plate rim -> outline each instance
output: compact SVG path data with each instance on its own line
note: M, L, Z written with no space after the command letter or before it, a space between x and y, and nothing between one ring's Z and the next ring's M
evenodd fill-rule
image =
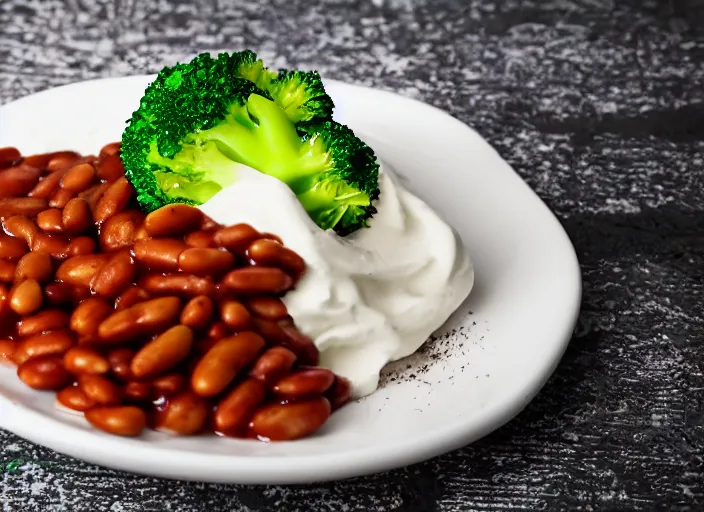
M552 349L543 359L541 370L533 373L529 383L518 392L511 393L510 399L487 404L481 416L456 421L442 428L434 429L412 439L413 444L402 439L386 446L382 458L377 448L361 448L345 454L345 463L340 465L339 453L329 455L250 457L243 455L181 452L129 438L118 438L98 432L87 432L86 443L101 448L91 452L78 448L66 441L77 434L77 427L53 418L0 394L0 426L23 438L67 455L96 464L134 473L171 479L219 483L260 484L296 484L329 481L377 473L426 460L474 442L504 425L520 413L540 391L554 372L570 341L579 316L582 293L582 275L576 252L570 238L555 215L535 192L476 130L442 109L391 90L324 78L325 83L354 92L381 95L393 101L409 102L415 107L455 125L455 129L464 131L463 135L477 139L503 163L515 185L524 187L526 192L539 202L554 232L560 239L573 271L566 279L573 279L572 296L563 298L570 303L569 316L561 325L559 341L551 345ZM125 80L153 79L154 74L110 77L78 81L48 88L3 104L1 108L61 89L83 84ZM135 467L134 449L139 451L139 467ZM12 407L12 421L2 410ZM189 467L189 475L177 467ZM44 435L48 428L52 430L51 438ZM321 478L311 478L310 474L317 474ZM272 470L273 460L277 467Z

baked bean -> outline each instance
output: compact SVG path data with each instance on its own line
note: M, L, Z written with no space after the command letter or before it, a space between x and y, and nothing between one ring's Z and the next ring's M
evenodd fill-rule
M90 295L90 289L87 287L58 282L47 284L44 290L47 302L51 305L55 306L71 304L76 304Z
M142 403L151 401L153 392L151 384L146 382L129 382L122 387L122 397L124 401L135 403Z
M291 320L287 320L277 322L287 336L287 340L282 343L282 344L296 353L300 363L312 366L317 366L319 362L319 351L316 346L310 338L299 331Z
M189 298L196 297L202 295L213 297L217 293L217 288L210 278L200 277L194 275L181 273L170 273L168 274L150 274L146 275L139 280L139 285L151 295L177 295Z
M140 335L153 334L174 324L180 313L181 305L180 299L176 297L163 297L139 303L131 307L112 314L100 324L98 331L99 336L102 341L108 343L118 343L131 340Z
M145 219L145 227L149 235L153 237L158 237L174 235L181 235L189 232L198 229L203 219L203 213L195 207L183 204L168 204L148 214Z
M22 382L33 389L42 390L56 390L66 386L71 377L63 366L60 358L56 357L41 358L31 359L19 366L17 372L18 376Z
M68 168L77 161L81 159L81 155L77 153L69 151L61 151L59 152L55 152L46 165L46 170L50 172L54 172L59 170Z
M122 211L128 203L132 196L133 190L131 185L124 176L119 178L114 182L109 187L98 201L95 208L94 217L96 223L102 223L110 217Z
M86 236L79 236L71 239L67 249L67 256L69 257L92 254L96 248L96 244L92 237Z
M7 218L14 216L34 216L48 207L45 199L29 197L11 197L0 199L0 217Z
M258 410L254 415L249 425L250 429L261 438L274 441L282 441L293 440L308 436L320 428L327 420L331 413L331 407L329 401L322 396L314 399L284 404L270 404Z
M42 288L36 280L31 279L27 279L15 287L12 291L10 297L10 305L11 309L21 316L30 315L38 311L41 307L43 300Z
M137 272L136 264L132 257L128 251L122 251L115 254L96 274L92 282L92 290L96 293L107 298L113 298L117 296L129 286L135 279Z
M254 264L264 266L271 266L278 267L289 273L295 278L300 278L305 269L305 261L298 254L275 241L262 238L252 243L247 250L247 255Z
M89 297L82 301L74 310L70 318L70 328L82 338L93 339L98 332L99 325L112 313L112 308L108 302L102 298L98 297Z
M99 161L104 161L107 157L111 156L118 155L121 145L121 141L116 141L118 142L108 143L102 147L99 153Z
M70 304L73 300L73 286L63 283L54 282L47 285L44 290L47 303L53 306Z
M98 202L103 196L112 183L106 182L94 185L82 192L78 194L78 197L86 201L92 213L94 212Z
M253 322L257 329L271 344L284 346L294 352L302 364L313 366L317 366L319 359L319 351L311 339L302 334L293 326L284 321L276 322L260 318L254 317Z
M27 247L31 247L35 237L39 231L36 225L32 220L25 216L18 215L3 219L3 225L4 229L7 233L20 240L24 241ZM26 252L27 248L23 250Z
M185 389L187 385L187 381L185 376L179 373L173 373L171 374L158 377L151 381L151 385L156 398L163 397L170 397L180 392Z
M95 254L75 256L68 259L59 266L56 273L56 279L65 283L86 287L90 287L92 281L95 276L107 262L110 256L107 254L102 253L100 254Z
M165 405L157 408L154 418L154 426L155 430L177 435L191 435L196 434L203 430L207 422L211 407L207 400L191 391L186 391L168 399Z
M15 273L15 281L19 283L27 279L33 279L41 283L49 281L54 273L53 265L51 257L46 252L34 251L24 255L18 262Z
M143 289L135 285L130 285L115 301L115 310L120 311L131 307L139 302L145 301L150 298L150 295Z
M112 381L105 376L94 374L81 374L78 378L79 385L86 395L100 405L116 405L120 403L121 395L120 388Z
M26 338L19 342L14 352L12 357L15 363L20 365L31 359L46 356L61 356L75 345L75 338L70 331L63 330L36 334Z
M262 383L256 380L248 379L236 386L217 406L213 415L214 428L218 432L225 435L240 435L244 430L255 411L263 402L266 396L266 388Z
M74 192L68 189L58 188L54 193L49 202L49 206L57 208L64 208L69 201L75 196Z
M85 412L85 417L91 425L106 432L116 435L131 437L138 436L146 426L146 416L143 410L135 406L117 406L115 407L95 407Z
M36 220L38 227L45 231L50 232L59 233L63 231L64 227L62 219L62 211L56 208L51 208L41 212L37 215Z
M155 239L136 240L133 250L136 260L143 266L151 270L160 271L174 271L178 269L179 261L179 256L186 247L183 242L175 239L167 238Z
M69 159L74 160L80 157L80 155L72 151L59 151L53 152L25 156L22 162L45 171L48 164L53 158L67 157L67 161Z
M273 267L246 267L230 271L224 278L222 283L226 288L239 295L254 295L277 294L283 293L293 285L293 279L281 269Z
M219 247L223 247L237 254L244 254L251 243L261 237L260 233L252 227L246 224L239 224L222 228L216 231L213 236L214 243Z
M121 159L116 153L103 155L101 151L101 155L97 167L97 175L99 179L104 180L108 182L112 182L124 175L124 168Z
M107 359L97 351L84 346L77 346L69 349L64 355L63 363L66 369L71 373L75 375L84 374L106 374L110 369L110 365Z
M89 154L78 159L74 164L74 165L80 163L89 163L95 167L98 163L98 159L97 155Z
M34 242L32 246L32 251L41 251L50 254L53 258L62 260L68 258L69 241L62 237L47 234L43 232L39 232L34 238Z
M189 248L180 253L178 264L181 271L203 276L217 274L221 273L231 268L235 262L235 258L233 254L228 251L223 249L207 248Z
M214 247L213 232L205 231L196 231L189 233L184 237L184 241L187 246L195 248L210 248Z
M0 258L4 260L15 261L19 260L28 250L27 244L22 237L17 239L15 236L9 236L3 233L0 233Z
M7 339L0 339L0 363L8 365L16 365L12 359L12 355L16 348L17 342L13 340Z
M17 265L11 261L0 260L0 282L8 283L12 283L14 280Z
M298 399L304 397L324 394L333 384L335 380L335 374L329 370L324 368L308 368L288 375L282 378L273 386L272 390L277 394L285 397Z
M69 386L57 392L56 398L59 403L65 407L75 411L84 412L95 406L96 402L87 396L85 392L78 386Z
M264 339L256 333L250 331L246 331L233 336L221 339L206 353L196 366L191 377L191 388L201 396L209 397L219 394L232 382L240 370L252 362L265 345Z
M205 328L209 323L211 321L214 310L213 302L208 296L197 296L189 301L182 310L180 318L180 323L194 330L199 330Z
M268 233L264 232L266 233L261 233L261 238L269 240L274 242L280 245L284 245L282 239L277 235L270 233Z
M279 322L273 321L258 317L253 317L253 323L257 330L270 344L277 345L285 345L289 342L289 338L285 331L281 327ZM294 353L298 354L295 350Z
M87 189L93 181L96 172L94 167L89 163L79 163L71 168L62 178L60 182L60 187L71 191L75 194L83 191Z
M21 153L14 147L2 147L0 150L0 170L13 165L21 159Z
M30 197L48 200L52 197L59 187L59 184L63 176L69 169L65 169L54 172L43 177L27 195Z
M39 229L33 220L23 215L16 215L3 220L3 224L4 230L15 238L25 242L24 252L28 251L28 247L31 247L35 237L39 234Z
M277 346L269 349L265 352L257 359L249 373L250 377L258 380L269 386L278 381L290 372L297 358L295 354L285 347Z
M75 197L69 200L63 210L61 219L63 228L66 233L73 235L83 233L91 227L92 223L91 213L87 202L83 199Z
M200 230L209 231L214 231L223 227L222 225L216 222L208 216L204 215L200 226Z
M9 318L11 318L11 314L10 299L11 293L5 285L0 284L0 319L5 321Z
M45 332L67 328L69 324L69 314L59 309L45 309L32 316L24 317L17 322L16 330L18 335L22 337L26 337Z
M212 324L210 328L207 333L207 338L215 340L219 340L227 336L228 332L226 325L220 321Z
M23 157L23 163L27 164L40 169L45 170L48 163L53 157L60 152L49 152L51 153L46 153L31 155Z
M134 237L135 237L135 241L140 240L145 240L150 238L150 237L144 225L141 225L136 231Z
M241 303L235 300L226 300L221 303L220 308L220 315L221 319L229 329L236 331L240 331L245 329L251 325L251 315L245 306Z
M9 198L15 196L26 196L37 184L42 172L40 169L25 164L21 164L0 171L0 198Z
M119 348L108 352L108 361L110 365L111 373L122 381L131 381L134 377L131 372L130 367L131 360L135 353L134 350L126 348Z
M139 379L154 377L172 369L189 355L193 344L193 334L190 328L183 325L176 325L143 346L132 359L130 367L133 375Z
M277 321L288 317L288 312L286 306L280 298L274 297L257 297L249 300L246 303L248 310L254 315L265 319Z
M102 224L100 231L100 246L103 251L113 251L125 248L131 248L136 239L136 234L144 219L144 215L140 212L134 209L130 209L121 212L111 217Z

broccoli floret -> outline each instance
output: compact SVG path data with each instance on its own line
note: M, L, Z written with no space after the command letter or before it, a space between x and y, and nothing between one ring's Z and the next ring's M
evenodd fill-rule
M252 50L245 50L229 54L219 54L218 59L225 58L230 60L230 66L233 71L233 78L243 78L253 83L260 89L267 90L273 80L277 78L278 73L265 67L263 62Z
M243 164L283 181L291 188L313 220L323 229L334 229L343 236L363 226L376 211L371 202L378 197L378 164L373 152L349 128L329 120L313 124L296 125L283 108L275 103L266 91L256 87L255 81L233 77L233 60L226 54L215 59L204 53L189 63L163 69L147 90L123 134L121 153L128 178L136 188L138 200L145 210L151 211L165 204L175 202L202 204L220 190L236 181L238 165Z
M289 118L298 125L302 124L327 121L331 119L334 106L332 99L326 94L320 75L314 71L308 72L296 70L281 70L276 78L272 80L266 90L277 104L283 108Z
M237 77L246 79L268 93L275 103L283 108L289 118L296 124L304 124L331 120L334 104L332 100L326 93L320 76L316 71L281 70L277 73L267 69L255 53L249 50L230 54Z

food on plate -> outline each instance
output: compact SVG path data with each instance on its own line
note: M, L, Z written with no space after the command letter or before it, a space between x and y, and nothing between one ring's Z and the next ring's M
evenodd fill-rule
M257 88L268 93L272 100L283 109L289 119L299 126L306 123L329 120L332 116L334 105L332 100L325 91L320 75L314 71L292 70L282 70L275 72L267 69L262 60L257 58L256 54L249 49L231 54L222 54L218 57L228 64L230 68L234 70L231 74L239 78L243 78L255 84Z
M457 309L472 289L475 272L458 234L433 210L404 187L402 178L349 128L333 119L334 104L317 72L297 70L270 71L252 51L212 56L203 54L186 63L164 68L146 89L119 142L104 145L98 157L69 151L23 156L14 148L0 148L0 214L5 232L0 238L0 360L17 365L18 378L36 390L56 391L59 405L82 415L95 427L117 435L136 436L148 427L183 436L211 430L223 435L277 441L299 439L315 433L338 408L377 389L380 371L387 363L412 354Z
M5 363L16 365L19 379L34 390L56 391L58 405L83 415L96 428L116 435L137 436L147 427L177 435L193 435L210 429L222 435L277 441L298 439L316 432L350 397L350 383L318 364L319 353L312 341L300 333L280 297L305 275L306 263L274 235L260 232L246 224L220 225L192 206L171 203L146 215L136 208L133 189L122 173L117 144L110 144L96 158L67 152L23 157L3 147L0 155L7 155L0 176L11 184L23 184L0 189L0 214L5 232L0 237L0 352Z
M371 203L378 195L378 164L371 149L348 128L322 116L329 116L332 109L319 109L313 123L295 123L287 114L288 110L294 118L307 117L294 112L311 102L291 102L285 94L276 96L286 103L282 107L269 94L245 78L238 78L241 60L238 54L221 54L215 59L203 53L188 63L164 69L149 86L123 134L121 156L124 162L127 176L137 191L137 198L144 209L149 211L169 203L203 204L220 191L236 182L241 168L247 166L286 183L311 217L322 229L334 229L343 235L364 226L375 211ZM304 91L315 87L307 82L296 80L297 74L285 83L297 82ZM315 86L317 92L322 86L319 81ZM290 76L283 71L280 76Z
M322 364L350 380L355 398L375 391L382 366L416 351L467 297L474 283L473 267L461 240L447 223L423 201L405 189L396 173L347 127L334 121L327 106L334 103L319 100L324 90L318 76L282 70L276 77L307 77L291 81L288 90L313 91L309 95L290 93L285 97L267 85L277 80L251 52L200 56L187 63L163 69L147 90L124 132L121 153L129 180L135 185L141 205L148 210L171 202L188 201L222 224L245 222L260 231L275 233L307 263L307 273L282 299L303 333L313 339L321 353ZM308 110L316 112L308 123L290 112L301 111L312 96L318 99Z

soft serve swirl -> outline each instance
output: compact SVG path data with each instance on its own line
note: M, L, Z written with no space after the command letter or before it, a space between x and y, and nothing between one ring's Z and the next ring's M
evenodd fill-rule
M321 364L350 380L355 398L372 393L378 385L379 373L385 364L414 353L436 329L441 326L468 295L473 285L474 275L472 264L458 236L431 208L400 185L388 166L382 163L379 177L380 197L376 204L378 212L370 221L370 227L341 238L331 231L323 231L312 221L288 186L276 179L245 166L239 166L236 182L213 197L200 208L207 214L222 224L247 223L260 231L276 233L286 245L306 260L307 268L305 276L283 299L299 329L314 340L321 353Z

